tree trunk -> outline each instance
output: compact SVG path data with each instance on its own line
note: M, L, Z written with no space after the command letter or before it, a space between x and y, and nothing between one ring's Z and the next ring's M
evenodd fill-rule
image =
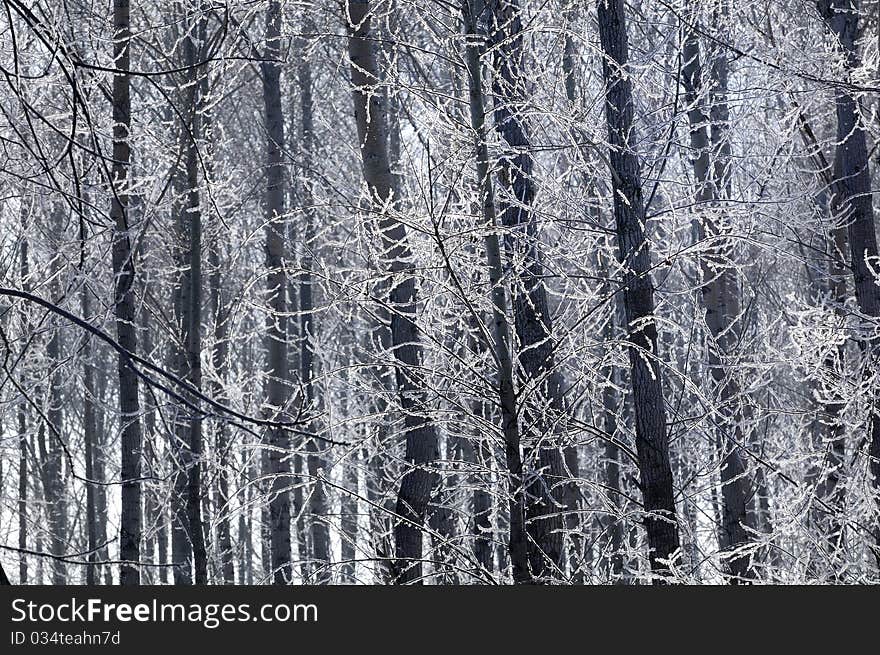
M423 355L415 319L418 300L412 258L405 225L394 216L394 184L389 162L386 136L387 116L380 96L369 91L380 79L370 34L370 8L368 0L347 0L345 7L354 104L364 176L378 220L382 244L382 258L394 277L390 292L391 330L392 349L397 362L395 373L397 389L405 416L406 442L405 459L410 466L403 477L398 495L394 532L395 542L394 581L399 584L421 583L423 527L429 502L439 477L432 467L439 455L437 429L425 414L428 404L428 395L421 371Z
M181 171L180 204L178 208L179 252L179 293L177 307L179 332L178 375L199 390L202 383L201 356L201 321L202 299L201 251L202 219L200 205L199 180L202 102L200 77L208 73L197 64L200 58L198 47L205 39L205 18L189 26L183 40L183 64L186 68L182 97L185 121L181 126L181 144L185 169ZM207 584L207 560L201 502L202 419L192 411L178 408L177 439L181 467L176 492L185 496L185 508L179 507L178 527L185 533L187 555L186 562L176 562L175 570L180 574L177 584L188 584L190 551L195 584Z
M619 376L615 371L615 367L611 363L603 373L602 404L602 426L606 437L603 444L604 482L607 488L610 507L609 516L605 526L607 534L607 544L605 548L609 578L613 582L623 582L625 549L624 544L625 522L623 518L623 498L621 492L620 449L616 441L619 437L618 432L618 413L621 400L617 390ZM619 303L615 295L604 330L604 341L610 345L616 339L616 316ZM611 283L605 283L606 293L610 292Z
M23 585L28 583L28 566L26 553L28 541L27 537L28 531L28 475L27 409L23 398L18 408L19 448L18 491L18 545L20 550L19 557L19 584ZM20 248L20 268L21 288L26 291L30 291L29 256L28 238L22 236ZM25 214L22 210L22 227L25 227ZM26 320L27 325L30 320Z
M116 321L117 339L122 348L131 353L137 353L137 340L133 286L134 282L134 264L131 244L133 227L128 221L128 172L131 156L129 138L131 125L130 68L129 50L131 37L129 15L129 0L113 0L114 33L114 63L118 72L113 75L112 92L113 118L113 159L111 175L112 195L110 215L114 225L113 242L113 266L115 278L114 306ZM121 444L121 507L120 530L120 585L136 585L140 583L140 541L142 529L141 488L140 484L142 439L138 390L140 381L124 354L118 355L120 422L122 427Z
M24 406L19 406L18 412L19 448L18 476L18 546L20 550L19 557L19 584L28 584L28 566L25 552L28 547L27 535L28 531L28 510L27 506L28 492L27 428L27 414Z
M304 171L302 193L302 205L305 221L299 290L300 308L300 377L305 393L306 415L318 412L319 408L315 390L314 371L314 343L315 335L312 267L314 259L316 214L310 176ZM319 477L325 464L316 438L311 438L306 441L308 471L312 487L309 496L309 515L315 576L313 582L318 584L330 582L330 536L327 522L328 504L326 489ZM301 98L301 151L307 156L310 165L316 161L313 120L311 67L307 59L302 59L299 68L299 79ZM317 431L319 426L317 421L311 421L309 432Z
M429 558L433 566L433 583L440 585L459 585L459 572L455 565L457 533L457 528L453 506L458 477L447 469L451 466L454 471L456 455L456 448L453 440L447 433L440 444L445 454L444 461L445 474L441 476L443 482L436 488L429 504L429 525L432 531L432 545Z
M65 585L65 563L60 559L64 556L67 528L61 442L63 438L63 402L60 377L57 369L61 361L61 340L60 327L50 315L47 320L50 337L45 346L45 382L41 381L36 385L33 394L34 398L43 403L36 437L37 455L37 470L43 491L45 522L44 526L48 536L50 551L53 557L49 562L52 568L52 584ZM49 264L49 294L53 297L58 297L58 259L54 256ZM43 228L47 234L54 234L60 221L57 215L58 207L50 209L52 224ZM23 280L28 280L30 273L26 244L22 251L21 270ZM35 327L28 318L26 324L28 333L34 334Z
M703 77L698 38L692 30L687 30L682 46L682 78L688 110L691 149L694 153L693 166L696 183L695 201L701 216L694 220L698 241L704 245L706 254L700 259L701 285L700 296L710 334L708 357L710 372L717 388L720 415L716 429L717 446L722 458L720 473L722 489L722 529L727 557L729 583L736 584L753 579L756 573L751 566L751 554L740 550L752 542L756 527L754 514L746 509L752 494L742 451L744 436L739 383L734 370L727 363L736 356L742 329L738 272L729 262L734 243L723 234L722 203L727 178L727 163L722 151L727 141L720 145L711 137L723 132L723 126L715 127L715 119L726 120L726 108L710 117L702 106ZM722 54L711 70L726 79L726 61ZM716 78L713 87L720 85Z
M494 0L489 3L489 44L493 49L494 122L503 145L499 176L506 193L498 202L501 222L506 229L504 242L509 264L514 269L513 314L519 350L520 397L523 404L521 435L526 466L535 466L529 477L533 480L527 486L525 508L528 538L528 559L532 577L539 582L557 577L562 573L563 557L564 512L568 479L565 464L556 436L565 413L562 376L554 361L553 325L545 286L539 235L533 213L536 187L532 174L533 164L527 127L523 119L528 92L522 72L524 58L521 13L516 0Z
M230 448L226 425L223 421L218 421L215 434L215 447L217 455L217 538L223 579L226 584L235 584L234 555L231 539L231 531L229 517L229 454ZM218 380L213 386L213 396L218 399L223 397L223 383L226 379L228 371L228 356L229 342L228 311L225 305L222 282L220 254L220 243L215 241L209 253L211 272L209 280L212 307L214 312L212 363Z
M95 368L98 404L96 404L97 438L93 463L95 479L102 482L107 479L106 472L107 463L105 449L105 442L101 436L107 433L107 416L104 410L104 400L107 396L107 385L111 372L101 366ZM108 540L107 494L108 488L104 483L96 486L95 492L97 543L107 544ZM112 568L108 565L102 565L98 570L103 572L104 584L110 586L113 582ZM104 561L109 559L109 547L105 544L99 551L98 556L99 560Z
M492 301L491 338L498 379L498 399L501 412L501 426L505 444L505 455L507 468L510 520L508 548L513 568L514 581L518 583L530 583L534 572L530 570L528 552L528 539L525 526L525 504L523 484L523 470L516 394L514 386L515 375L510 342L507 296L502 280L504 271L497 229L497 220L486 135L485 119L486 113L483 92L481 58L481 39L477 27L477 17L471 4L472 0L463 0L462 7L467 40L465 56L468 72L470 119L476 145L476 173L480 191L482 215L487 232L484 241ZM491 557L484 552L481 560L486 561Z
M285 384L287 374L286 295L287 283L285 267L286 248L284 222L284 197L285 173L282 152L284 145L284 124L282 110L280 78L281 66L281 7L278 0L270 0L267 16L267 42L261 67L267 144L265 214L267 293L270 309L267 319L267 348L268 404L271 417L278 420L285 414L288 399ZM269 510L269 531L272 578L275 584L288 584L293 576L290 522L290 463L288 459L289 437L285 430L274 426L268 432L270 489Z
M62 333L61 324L50 319L51 337L46 345L47 375L47 408L45 414L48 421L48 443L41 439L40 444L45 496L51 551L54 557L52 563L53 585L66 585L66 565L61 559L65 554L68 539L67 506L67 493L64 474L62 442L65 438L64 425L64 405L62 373L59 369L62 364ZM54 206L51 211L49 232L61 242L62 220L59 206ZM55 281L60 273L58 259L54 256L49 265L52 281L49 286L52 297L59 297L59 284Z
M835 200L847 225L856 300L860 311L865 318L864 331L870 334L872 329L869 323L880 316L880 290L868 262L877 262L878 248L873 208L866 133L860 117L859 100L841 84L836 97L837 133L835 159ZM852 72L861 65L856 46L859 33L859 3L848 0L819 0L818 6L829 28L836 37L845 59L846 72ZM880 410L875 386L867 390L871 395L868 435L870 466L877 509L880 513ZM880 337L859 335L866 363L866 378L876 373ZM875 518L873 553L880 568L880 528Z
M339 571L339 582L353 584L357 582L356 574L357 566L356 559L358 551L358 491L359 463L357 459L358 452L354 451L348 456L355 460L343 466L343 485L347 491L342 491L340 499L340 516L341 565Z
M627 323L636 430L636 445L639 464L651 569L656 575L665 576L669 568L668 561L679 551L679 533L675 511L673 479L670 463L664 395L657 349L657 330L654 317L654 289L650 274L650 256L644 232L645 214L639 161L631 145L634 112L631 80L625 72L628 60L628 49L624 0L607 0L598 5L598 23L603 54L603 76L606 88L605 104L610 148L610 164L614 195L614 212L617 228L619 259L624 270L624 304Z
M817 415L813 422L813 444L817 451L825 450L821 465L813 468L808 472L807 481L816 485L816 494L827 507L812 507L809 518L818 533L824 537L827 550L817 561L829 562L832 579L840 582L839 562L845 546L845 524L843 520L846 502L845 468L846 464L846 432L842 414L845 408L845 398L830 397L820 384L813 391L815 397L824 399L822 403L817 403ZM838 225L835 217L839 216L841 195L835 188L835 181L841 178L840 170L835 171L829 163L804 114L798 110L802 138L814 161L817 177L830 194L822 192L817 200L819 212L831 221L831 235L824 238L824 252L820 259L806 262L806 270L814 301L818 304L826 299L831 301L836 319L842 325L846 321L845 304L848 296L847 243L846 227ZM829 380L837 378L837 365L845 361L845 344L841 343L833 351L829 351L823 363ZM835 158L835 164L840 164L839 158Z
M168 449L173 456L173 482L170 506L171 512L171 553L173 585L192 585L192 545L189 535L189 520L187 514L187 492L188 470L191 465L188 422L181 414L188 410L182 407L176 407L172 410L174 417L173 426L168 435L169 440ZM180 377L184 375L183 367L185 354L182 343L174 341L166 351L167 366ZM174 289L174 312L178 315L182 304L183 286L179 280Z
M97 525L94 476L95 472L94 462L96 457L95 447L97 439L97 420L95 410L95 401L97 394L94 376L94 363L91 335L86 334L82 350L83 372L83 421L86 488L86 510L88 563L86 567L86 585L96 585L96 562L98 558ZM81 291L81 311L84 320L89 320L91 315L91 290L84 284Z

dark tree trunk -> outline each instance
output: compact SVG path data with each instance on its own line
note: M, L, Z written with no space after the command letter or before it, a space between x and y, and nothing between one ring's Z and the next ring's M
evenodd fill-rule
M810 519L815 530L825 539L826 551L817 561L811 560L812 574L820 561L830 564L832 580L841 581L838 563L845 546L845 525L842 519L846 503L846 486L844 481L846 462L846 432L842 414L845 407L845 399L832 397L817 405L817 414L812 426L814 446L817 451L824 451L821 463L810 470L807 476L808 482L816 485L816 495L827 506L811 508ZM798 110L802 138L814 161L817 177L831 195L822 192L817 200L819 213L831 221L830 236L824 238L824 250L821 256L812 260L806 259L806 271L815 302L820 303L824 298L831 299L837 320L842 324L846 320L845 305L848 295L847 280L850 274L847 265L847 227L837 225L835 218L840 212L840 193L835 190L835 181L841 178L840 170L835 171L829 163L809 123L803 113ZM837 376L837 365L845 360L845 344L841 343L825 357L823 365L830 380ZM813 393L826 396L823 389L817 387ZM835 158L835 164L840 164L839 158Z
M97 396L94 372L95 363L93 357L91 336L86 334L82 350L83 372L83 428L86 487L86 511L88 562L86 569L86 585L96 585L96 562L98 558L97 523L95 495L95 467L97 432L97 419L95 411L95 400ZM81 308L83 320L89 320L91 316L91 290L85 284L81 291Z
M478 433L470 437L461 437L460 442L463 462L468 465L471 470L468 480L468 486L472 488L471 499L471 519L472 549L476 561L485 572L491 574L494 570L494 556L492 546L492 523L491 518L492 506L491 497L488 491L489 477L486 472L486 463L477 454L478 448L482 450L482 434ZM475 407L474 415L480 416L487 424L491 423L491 414L488 403L479 401Z
M504 269L497 230L494 190L490 170L485 121L486 114L482 81L481 42L485 39L478 34L476 13L469 0L464 0L462 5L465 28L468 39L465 53L468 70L470 121L475 134L477 181L480 187L482 217L487 230L485 246L492 301L491 340L498 373L498 397L501 413L501 426L505 444L505 458L507 467L510 520L508 548L513 566L513 578L518 583L528 583L533 580L528 557L528 538L525 525L525 504L523 484L523 470L516 394L514 386L515 376L510 340L507 295L502 281ZM491 561L491 556L483 552L482 561Z
M202 218L200 204L199 181L202 112L201 79L208 72L196 64L200 61L199 46L205 39L205 19L201 17L195 25L189 25L183 40L183 64L186 68L182 97L184 123L180 127L184 166L181 174L180 204L178 208L179 268L177 315L179 334L178 372L180 377L199 390L202 384L201 349L202 277L201 272L201 252ZM178 414L177 437L180 471L176 492L184 495L177 501L186 505L179 508L178 528L182 529L188 542L186 550L190 551L195 584L207 584L207 558L202 513L201 477L202 457L202 419L191 411L179 409ZM187 562L176 562L180 577L176 584L188 583L190 555L187 551Z
M880 316L880 290L868 263L879 256L873 208L873 198L868 157L866 132L860 117L859 100L842 84L838 89L836 100L837 132L835 159L835 202L848 225L848 236L855 294L859 309L868 322ZM817 4L829 28L836 37L845 60L845 66L848 73L861 66L856 46L859 33L859 2L849 0L819 0ZM880 512L880 409L875 388L871 388L871 409L867 437L873 486ZM861 336L860 340L866 362L866 377L877 370L880 337ZM880 529L875 522L874 556L880 568ZM872 328L866 324L864 331L869 333Z
M114 33L114 64L118 72L113 75L112 92L113 118L113 159L111 175L112 195L110 215L114 225L113 242L113 266L115 278L114 305L118 343L128 352L137 353L137 340L133 286L134 282L134 263L131 243L133 235L128 213L129 197L127 189L131 153L129 141L131 122L130 78L130 39L129 0L113 0ZM120 572L120 585L136 585L140 583L140 543L142 528L141 489L141 459L142 439L137 375L125 356L120 354L118 358L120 421L122 426L121 447L121 482L120 557L122 561Z
M544 269L533 205L537 191L532 173L533 164L527 127L523 118L528 93L522 73L524 63L523 30L519 6L515 0L492 0L489 5L489 44L493 49L494 76L493 81L495 127L504 144L499 175L505 192L498 202L501 223L507 230L504 241L509 263L514 269L513 313L519 352L520 396L523 402L521 436L526 467L534 467L529 476L533 481L527 485L525 509L529 567L536 582L551 579L562 574L563 556L564 512L568 475L556 434L565 413L562 374L556 369L552 320L544 280Z
M679 534L675 510L673 479L670 463L662 373L658 357L653 283L650 276L650 256L644 232L645 214L639 162L631 143L634 111L631 80L625 72L628 56L625 10L623 0L607 0L598 5L598 23L603 54L603 75L606 87L605 105L610 149L609 156L614 195L614 207L620 261L624 272L624 303L628 332L636 430L636 442L645 512L645 523L652 571L661 576L667 573L669 559L679 551Z
M310 176L304 173L302 193L302 204L305 220L299 289L300 308L300 379L305 391L306 414L318 413L319 409L314 380L314 351L313 344L315 336L313 287L313 276L312 271L314 259L316 213ZM325 484L318 478L325 464L316 438L311 438L306 442L308 471L312 486L309 497L309 512L313 562L315 566L314 583L325 583L330 581L330 536L327 522L328 502ZM304 59L299 66L299 79L301 98L301 148L310 165L316 161L314 138L311 65ZM318 421L311 421L309 432L319 430Z
M577 481L580 475L577 445L569 445L564 451L565 460L567 469L566 474L570 479L564 490L564 504L569 511L566 515L566 532L568 536L568 558L570 569L570 578L574 584L583 584L585 577L585 558L588 549L586 545L590 538L580 526L579 501L581 494ZM577 83L577 49L571 33L567 30L563 46L562 67L566 96L571 110L576 111L579 101ZM583 185L595 194L595 181L585 171L581 175ZM576 10L572 7L564 11L569 21L576 19ZM573 135L575 143L587 142L585 138L574 128ZM589 156L584 151L585 159L589 162Z
M28 533L28 465L27 410L23 399L18 408L19 450L18 487L18 545L20 550L19 557L19 584L23 585L28 583L28 566L26 553L28 541L27 537ZM28 240L26 236L21 240L20 251L20 268L21 286L24 291L30 291ZM25 227L25 214L22 210L22 226Z
M367 0L347 0L344 10L349 33L348 46L355 113L364 175L375 210L379 213L378 224L382 242L382 257L394 277L389 300L391 315L391 345L398 364L395 368L397 389L405 416L406 442L405 460L410 466L402 478L396 506L394 580L397 584L421 583L423 528L429 502L439 477L432 466L439 456L437 430L426 414L429 398L422 375L423 354L415 319L418 301L412 254L408 244L406 226L394 216L394 183L389 162L386 133L387 115L380 95L368 92L380 80L370 30L370 6Z
M267 16L267 42L261 67L267 144L265 213L267 289L270 311L267 320L267 364L269 413L276 419L283 417L288 403L285 381L288 377L287 357L286 300L287 278L285 268L286 250L284 220L284 206L285 170L283 161L284 131L280 78L281 68L281 7L278 0L270 0ZM290 463L287 457L290 436L282 429L274 426L268 433L270 489L269 508L269 531L272 578L275 584L288 584L293 574L291 566L292 558L290 520Z
M719 145L712 136L723 132L723 126L715 127L715 120L726 121L726 109L713 111L711 117L703 108L703 70L698 39L693 30L687 30L682 46L682 78L687 105L694 174L697 184L695 197L701 215L694 222L698 239L706 251L700 261L701 281L701 300L710 334L708 353L710 372L717 388L720 415L716 430L717 446L722 458L720 473L722 489L722 526L724 550L729 551L726 563L732 585L755 578L750 553L741 550L752 542L756 527L754 514L748 510L748 501L753 495L747 475L742 446L745 438L739 384L728 362L734 358L742 335L741 304L737 269L729 265L733 242L724 237L720 212L728 175L724 152L728 140ZM726 61L713 65L714 76L723 76L726 87ZM716 78L713 89L721 84Z

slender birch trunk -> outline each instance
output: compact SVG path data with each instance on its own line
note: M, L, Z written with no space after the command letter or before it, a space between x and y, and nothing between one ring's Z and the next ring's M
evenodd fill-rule
M88 562L86 569L86 585L95 585L101 573L96 563L98 559L98 545L95 487L95 468L97 433L97 419L95 409L95 400L97 396L94 371L95 364L93 354L91 335L87 334L82 348L83 376L83 428L86 489L86 510ZM87 321L91 316L91 291L87 285L83 285L81 292L81 307L82 317Z

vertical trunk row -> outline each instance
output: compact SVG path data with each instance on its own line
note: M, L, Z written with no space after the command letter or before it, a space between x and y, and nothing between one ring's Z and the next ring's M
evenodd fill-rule
M286 300L287 278L285 268L286 251L284 221L284 181L285 173L282 155L284 132L280 81L281 61L281 7L278 0L271 0L268 8L266 45L261 66L266 132L267 130L265 217L267 292L270 310L267 320L267 351L268 403L271 417L277 419L282 417L287 404L285 381L287 377L287 359ZM270 477L269 530L271 575L275 584L289 584L293 572L291 566L290 497L290 463L288 459L289 437L285 430L273 426L268 433L268 473Z
M739 282L737 270L729 264L733 243L723 235L720 201L729 176L726 169L726 160L721 151L725 146L711 138L724 128L715 126L715 119L726 121L726 107L720 114L715 110L710 117L704 109L700 95L703 89L703 73L697 36L691 29L686 31L682 46L682 78L687 105L691 147L694 153L693 168L697 184L695 199L699 217L694 219L697 237L707 253L700 260L701 284L701 300L710 334L708 353L709 368L718 392L719 419L716 430L717 446L721 454L722 515L721 538L724 550L733 551L727 561L730 582L734 584L754 577L749 554L741 552L742 547L752 542L755 529L754 514L746 509L751 492L741 447L744 437L739 384L728 362L734 356L741 337ZM726 77L726 63L716 63L712 71Z
M610 150L609 156L614 195L614 212L617 228L619 256L624 275L624 305L627 323L636 430L636 442L645 512L645 520L651 568L654 573L664 575L668 569L667 561L679 551L679 534L676 516L661 370L657 350L657 330L654 317L654 289L650 274L650 258L645 232L645 213L639 161L632 147L634 110L631 80L626 70L629 57L624 0L605 0L598 5L598 25L603 55L603 76L606 88L605 104Z
M423 527L429 502L439 477L432 467L439 455L437 430L426 414L428 395L422 373L423 354L415 318L418 299L414 273L414 265L405 225L394 216L395 190L389 159L386 133L388 116L380 95L370 92L380 79L371 37L369 1L365 0L347 0L344 10L349 34L348 42L354 105L364 176L377 217L382 247L382 259L393 276L389 302L391 317L391 346L398 365L394 368L397 390L405 417L407 470L402 479L395 511L395 559L392 565L395 582L402 584L421 581L422 575L422 553Z

